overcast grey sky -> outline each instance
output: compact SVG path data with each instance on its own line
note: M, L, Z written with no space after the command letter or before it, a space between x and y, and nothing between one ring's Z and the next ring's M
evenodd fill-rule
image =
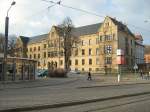
M103 17L99 17L74 10L57 5L49 9L47 7L53 5L50 3L48 3L41 0L14 0L16 1L16 5L12 7L12 8L9 13L10 20L10 24L9 33L12 34L28 36L33 36L41 34L48 33L50 30L52 25L58 25L65 17L69 17L72 19L75 26L80 26L97 23L101 22L105 19ZM105 16L107 15L112 17L116 17L116 19L123 22L124 23L126 23L133 33L139 33L143 35L145 45L146 44L150 44L150 0L62 0L62 4L68 5L69 6L86 10L100 15ZM4 34L4 27L6 12L10 5L13 0L0 0L0 32ZM59 0L54 0L52 1L56 2Z

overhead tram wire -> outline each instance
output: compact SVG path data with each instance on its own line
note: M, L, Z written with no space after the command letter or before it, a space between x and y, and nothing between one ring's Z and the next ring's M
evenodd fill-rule
M137 29L138 29L142 30L146 32L150 32L150 30L137 26L130 24L126 24L128 25Z
M55 2L46 0L42 0L42 1L49 2L53 4L59 5L63 7L68 8L82 12L92 15L94 15L98 17L105 18L105 16L100 15L93 12L92 12L85 10L77 8L76 8L69 6L65 5L61 3L62 1Z
M56 6L54 5L56 4L52 5L45 8L33 14L28 16L29 17L24 17L28 19L29 18L31 18L39 14L42 14L40 13L46 10L50 11L48 10L53 7L54 6Z
M42 1L48 2L53 4L62 6L63 7L68 8L82 12L92 15L103 18L105 18L105 16L100 15L93 12L92 12L85 10L77 8L72 7L67 5L62 4L62 1L54 2L55 1L43 0ZM137 29L140 29L147 32L150 32L150 30L137 26L130 24L126 24Z

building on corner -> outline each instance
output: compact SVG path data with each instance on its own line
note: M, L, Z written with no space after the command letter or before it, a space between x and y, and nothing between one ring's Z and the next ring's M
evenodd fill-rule
M117 73L120 68L123 71L127 71L132 70L134 65L135 65L136 61L135 56L136 58L136 50L137 43L139 44L137 45L142 45L142 44L138 42L136 40L135 36L129 29L126 25L119 21L118 21L114 18L107 16L102 23L100 23L84 26L79 27L75 27L72 31L72 34L80 38L80 44L73 48L72 51L70 61L70 69L73 70L78 70L84 72L90 71L96 73ZM64 52L61 46L61 44L63 44L62 36L63 36L60 32L61 29L57 26L53 26L48 34L41 35L30 38L28 43L27 46L27 54L28 58L35 59L39 60L38 61L38 68L47 69L49 65L53 62L54 63L56 68L64 68L64 57L63 52ZM117 63L117 49L122 49L125 53L124 57L125 61L125 64L120 66ZM144 52L143 50L142 53Z

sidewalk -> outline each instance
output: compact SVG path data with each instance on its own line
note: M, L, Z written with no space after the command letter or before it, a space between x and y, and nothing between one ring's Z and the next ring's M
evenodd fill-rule
M82 86L82 85L78 88L87 88L98 87L109 86L113 86L126 85L141 84L150 84L150 80L144 79L142 79L142 78L138 76L133 76L135 75L131 76L122 76L120 80L120 82L118 82L118 77L116 76L100 76L96 75L92 77L92 79L91 83L90 83L85 86L86 85Z
M0 82L0 90L7 89L11 89L28 88L40 87L49 86L60 86L58 85L73 83L79 80L81 80L82 83L76 85L77 88L90 88L100 86L115 86L129 84L149 84L150 82L150 80L142 79L141 77L135 76L122 76L120 82L118 82L118 78L117 76L113 76L97 75L93 75L92 77L92 81L87 81L86 79L86 75L80 74L81 75L74 76L70 76L67 78L46 78L40 79L29 81L20 81L12 82L8 82L2 83L4 82Z

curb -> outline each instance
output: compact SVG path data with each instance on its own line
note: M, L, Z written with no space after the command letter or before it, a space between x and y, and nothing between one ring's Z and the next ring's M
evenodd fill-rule
M142 83L126 83L118 84L120 83L116 84L110 84L106 85L108 84L104 85L101 85L89 86L77 87L77 89L81 89L92 88L104 87L108 87L108 86L112 87L113 86L117 86L130 85L137 85L150 84L150 82L144 82Z
M18 89L31 88L35 88L42 87L51 86L55 86L64 84L68 84L76 81L79 79L76 79L68 81L55 84L44 84L31 86L26 87L28 86L24 87L26 86L22 87L10 87L2 89L0 87L0 91L7 89Z
M67 102L56 104L43 105L28 107L21 107L9 109L0 110L0 112L14 112L25 111L40 110L48 109L53 108L57 108L70 106L74 106L82 104L91 103L103 101L109 100L118 99L129 97L138 96L143 95L150 94L150 91L148 91L146 92L139 93L135 93L124 95L116 96L104 98L90 99L92 100L77 101Z
M0 84L18 84L22 83L35 82L39 80L22 80L20 81L9 81L1 82L0 80Z

